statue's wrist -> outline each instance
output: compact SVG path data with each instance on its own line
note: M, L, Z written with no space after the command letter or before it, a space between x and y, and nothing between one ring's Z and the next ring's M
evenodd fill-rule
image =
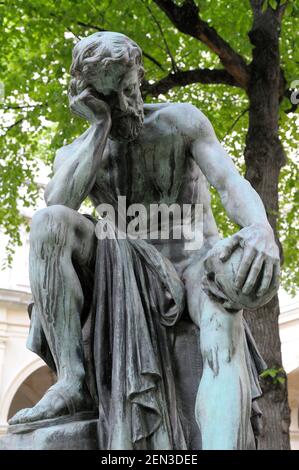
M249 227L253 228L267 232L272 235L273 235L273 230L271 226L268 221L263 221L265 222L257 222L250 225Z
M109 132L112 126L112 120L110 114L104 115L106 114L104 114L96 116L95 114L92 119L91 121L90 119L90 123L94 125L102 130L102 132Z

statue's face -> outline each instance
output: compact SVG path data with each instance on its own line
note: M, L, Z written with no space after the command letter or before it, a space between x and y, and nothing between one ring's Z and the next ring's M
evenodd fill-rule
M125 71L112 67L111 71L103 76L94 77L90 84L100 93L111 108L112 122L111 137L117 140L124 141L134 140L138 135L142 127L144 115L143 112L143 102L140 90L140 81L137 67L132 67Z

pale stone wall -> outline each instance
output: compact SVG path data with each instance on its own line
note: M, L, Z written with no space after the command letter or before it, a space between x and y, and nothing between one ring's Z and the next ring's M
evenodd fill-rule
M44 365L43 361L26 349L26 339L28 334L29 322L27 311L27 306L31 299L28 272L28 236L24 230L21 235L24 242L22 247L17 248L12 269L7 269L0 271L0 433L4 433L7 425L7 419L11 403L18 389L30 374ZM5 237L2 235L0 244L1 248L1 258L4 258Z
M40 398L44 390L53 379L47 371L43 368L44 364L37 356L26 349L26 339L29 327L29 320L26 308L31 299L28 272L28 252L29 246L28 235L23 229L22 234L23 246L17 248L12 268L0 272L0 434L5 433L7 426L7 419L12 402L23 383L23 391L27 401L33 404ZM292 412L291 435L292 449L299 449L299 425L298 421L299 399L299 295L293 300L283 292L280 296L281 309L280 324L280 332L282 344L282 351L284 367L288 375L288 384L290 405ZM4 255L5 237L0 236L0 262ZM34 375L34 380L27 380L36 370L41 372ZM17 406L18 400L14 400L14 407Z
M298 417L299 411L299 295L292 299L284 293L280 294L281 313L279 322L280 328L280 336L282 344L282 350L283 364L288 376L288 382L289 402L291 410L291 431L292 449L299 450L299 421Z

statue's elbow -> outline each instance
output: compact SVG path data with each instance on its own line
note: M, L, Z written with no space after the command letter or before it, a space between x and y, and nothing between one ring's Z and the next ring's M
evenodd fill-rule
M50 206L59 204L58 200L57 195L54 190L51 186L53 185L49 184L45 189L44 195L44 199L46 203L47 206Z

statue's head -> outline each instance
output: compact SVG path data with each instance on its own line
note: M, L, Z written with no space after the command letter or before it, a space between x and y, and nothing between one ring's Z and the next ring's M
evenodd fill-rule
M144 71L142 64L142 51L136 43L123 34L112 32L98 32L79 41L73 49L73 59L71 69L72 79L69 92L72 96L79 93L89 86L93 87L110 106L112 115L112 122L111 137L119 140L132 140L138 135L143 123L143 103L140 90L140 86Z

